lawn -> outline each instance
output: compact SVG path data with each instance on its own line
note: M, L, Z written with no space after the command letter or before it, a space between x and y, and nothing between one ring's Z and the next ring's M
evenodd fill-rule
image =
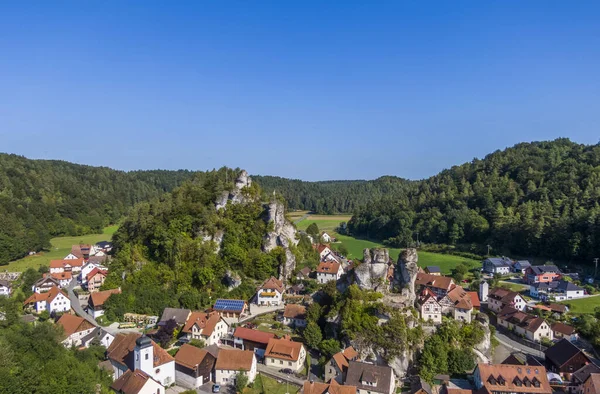
M31 267L36 269L43 265L49 265L51 260L62 259L70 253L72 245L81 243L90 244L94 244L100 241L109 240L118 227L117 225L105 227L102 234L95 234L80 236L58 237L51 239L51 247L49 251L44 251L32 256L28 256L22 259L11 262L7 265L0 267L0 269L12 272L21 272Z
M600 295L599 295L573 300L564 301L559 303L568 305L570 309L568 310L572 313L579 313L586 314L595 313L594 309L600 306Z
M309 215L303 220L295 224L299 230L306 230L307 227L315 222L321 231L331 231L338 227L341 222L346 222L351 219L351 215Z
M248 388L244 389L243 394L284 394L288 393L293 394L297 393L300 389L296 386L291 384L282 383L278 383L275 379L268 377L264 375L258 374L256 377L252 388Z

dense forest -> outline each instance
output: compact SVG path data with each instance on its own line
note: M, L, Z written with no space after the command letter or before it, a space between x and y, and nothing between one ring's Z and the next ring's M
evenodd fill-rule
M253 176L254 180L268 193L276 192L285 198L289 209L296 210L307 210L321 214L351 213L375 199L379 199L385 196L394 195L405 195L416 183L398 177L386 176L371 181L359 180L309 182L270 176Z
M0 154L0 237L0 265L25 255L30 251L38 251L49 246L49 239L54 236L100 233L103 227L119 220L134 204L151 199L171 190L194 174L189 171L144 171L124 172L102 167L94 167L74 164L62 161L32 160L16 155Z
M521 255L582 260L600 256L600 145L588 146L574 143L565 138L549 142L522 143L502 151L497 151L482 159L454 167L419 183L405 195L400 194L392 195L370 202L356 211L348 226L349 231L356 236L383 240L390 246L404 246L415 243L417 232L420 242L458 245L463 244L491 245L495 253L511 253Z

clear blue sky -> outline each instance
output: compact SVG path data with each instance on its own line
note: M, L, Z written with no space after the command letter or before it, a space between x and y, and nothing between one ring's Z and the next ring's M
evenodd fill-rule
M373 178L386 174L417 179L522 141L542 140L566 137L581 143L598 143L600 130L600 4L596 1L326 1L140 1L17 1L0 3L0 150L33 158L52 158L121 169L242 167L254 174L269 174L308 180Z

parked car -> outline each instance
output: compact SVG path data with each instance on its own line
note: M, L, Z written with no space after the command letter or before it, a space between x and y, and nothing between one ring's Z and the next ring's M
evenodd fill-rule
M219 393L220 391L220 385L218 384L214 384L212 388L212 392L215 393Z
M294 372L293 370L288 368L283 368L285 369L281 369L279 372L286 374L293 374Z

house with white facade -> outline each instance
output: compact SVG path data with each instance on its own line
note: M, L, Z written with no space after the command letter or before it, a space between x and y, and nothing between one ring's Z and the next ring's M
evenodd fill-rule
M342 266L339 262L335 261L325 261L321 262L317 268L317 282L322 284L326 283L330 281L335 281L339 280L344 272Z
M262 285L258 288L257 293L257 304L262 306L279 305L283 302L283 296L285 289L282 281L275 278L275 277L271 277L264 281Z
M488 258L483 261L483 271L492 274L496 274L505 275L509 274L513 265L513 261L506 257L494 257L492 258Z
M497 313L501 311L505 306L511 306L520 311L524 311L527 305L525 299L518 293L507 289L501 288L496 288L488 294L488 308L493 311Z
M128 370L111 384L111 388L115 393L122 394L165 394L165 387L155 380L148 374L138 369L134 371Z
M248 350L230 349L220 349L215 365L215 383L226 386L229 385L235 385L236 380L239 373L245 374L250 382L254 382L257 372L257 361L254 352Z
M52 273L44 274L44 276L49 276L56 280L59 284L60 289L61 288L67 288L73 279L73 276L71 271L63 271L65 272Z
M562 301L567 300L581 298L585 296L585 289L570 282L563 280L547 282L538 282L530 285L530 293L531 297L537 298L545 301L548 300Z
M442 307L438 302L435 293L429 289L425 287L421 292L419 297L417 301L421 318L422 320L438 324L442 322Z
M473 307L471 295L467 292L460 286L456 286L445 296L451 303L451 312L454 319L460 321L470 323L472 319L472 314L474 307Z
M348 368L347 376L344 382L345 385L356 386L356 394L391 394L395 392L395 380L394 373L391 367L371 364L361 362L351 361Z
M118 287L117 289L113 289L91 293L88 299L88 303L87 312L95 318L104 315L104 303L114 294L120 294L121 291Z
M60 287L60 283L52 277L48 275L47 275L36 281L32 286L32 291L35 293L41 293L49 291L51 288L56 287Z
M81 283L85 285L87 281L87 276L95 269L106 271L108 270L108 268L99 263L91 261L88 261L82 268L81 272L80 273L80 277Z
M78 316L65 313L58 319L57 324L62 327L64 336L62 343L67 347L83 345L82 340L96 329L95 326L86 320Z
M49 267L50 274L61 273L65 272L80 273L83 267L84 263L84 258L77 258L74 259L51 260Z
M6 280L0 280L0 296L10 296L10 295L12 292L12 283Z
M163 386L168 386L175 383L175 360L167 351L156 344L149 338L136 333L121 333L116 335L114 340L107 350L107 357L113 367L114 374L114 378L118 379L128 371L140 370L144 372Z
M527 268L531 267L531 263L529 261L525 260L518 260L520 261L516 261L512 267L512 271L516 273L525 274L527 269Z
M521 335L532 341L540 342L545 337L552 341L553 337L553 331L549 323L542 318L522 312L511 306L506 306L497 314L498 322L500 325Z
M302 305L296 304L286 304L283 313L283 323L288 326L293 327L304 327L307 325L306 316L306 307Z
M192 312L189 316L181 332L182 332L188 340L195 339L203 340L207 346L219 344L221 339L226 336L229 330L229 325L218 312L214 311L209 313L203 312Z
M288 368L294 371L298 371L303 368L306 357L306 351L302 343L298 342L292 341L288 334L280 339L274 338L270 339L265 352L265 366L276 369Z
M40 313L45 310L50 313L57 312L68 312L71 308L71 304L67 295L57 287L52 287L49 291L41 293L34 293L29 298L24 301L24 305L33 309L36 313Z
M111 345L114 339L114 335L100 327L96 327L93 331L81 339L81 345L87 348L91 345L94 340L96 340L103 346L107 348Z

